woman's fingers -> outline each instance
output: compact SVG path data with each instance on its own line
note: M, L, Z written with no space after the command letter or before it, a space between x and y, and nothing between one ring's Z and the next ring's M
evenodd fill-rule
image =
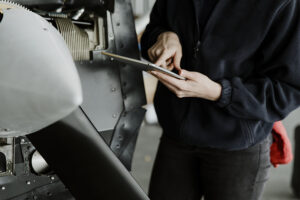
M182 56L182 52L181 49L179 50L175 53L175 55L173 59L174 66L180 73L181 71L181 69L180 64Z
M161 66L165 68L166 68L167 64L167 60L172 59L173 57L174 52L173 52L169 50L164 50L158 59L155 63L156 65Z

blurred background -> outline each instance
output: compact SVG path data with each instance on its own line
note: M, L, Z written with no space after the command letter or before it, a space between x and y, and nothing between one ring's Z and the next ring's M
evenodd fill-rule
M157 123L156 115L153 106L153 96L155 92L157 81L154 77L144 72L144 80L147 99L148 103L146 107L148 110L143 124L141 128L138 140L134 157L132 174L137 181L141 186L145 192L147 192L152 168L159 141L162 131L160 127ZM263 200L292 200L296 199L292 192L291 182L293 163L286 165L281 165L276 168L272 168L269 180L264 191ZM132 0L132 6L134 11L137 33L139 40L145 27L149 21L149 14L155 1L156 0ZM294 150L295 145L294 132L297 125L300 125L300 108L289 115L283 122L286 128Z

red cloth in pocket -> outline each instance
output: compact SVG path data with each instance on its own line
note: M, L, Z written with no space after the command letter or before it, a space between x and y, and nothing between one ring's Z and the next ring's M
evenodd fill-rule
M273 142L271 146L270 156L271 158L271 162L275 168L276 166L277 168L278 164L287 164L291 162L293 158L293 156L291 144L287 134L286 130L281 121L279 121L274 123L272 131L273 138Z

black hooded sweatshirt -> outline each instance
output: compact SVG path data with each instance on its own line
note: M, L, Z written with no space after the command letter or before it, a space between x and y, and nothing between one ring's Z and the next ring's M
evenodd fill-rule
M231 150L245 149L261 141L268 136L275 121L281 120L300 105L300 0L218 0L202 29L198 17L201 11L195 0L157 0L150 16L150 21L142 38L142 55L147 58L147 51L156 41L159 34L166 31L171 31L177 34L182 45L183 55L180 66L185 70L201 72L222 85L222 94L218 101L214 102L198 98L179 98L159 82L154 101L159 121L166 135L189 144L201 147L210 147Z

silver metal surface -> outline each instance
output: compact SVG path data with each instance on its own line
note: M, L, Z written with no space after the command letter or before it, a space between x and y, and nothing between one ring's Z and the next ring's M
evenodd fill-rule
M82 83L84 101L81 107L82 107L87 116L91 121L99 132L103 132L114 129L124 108L123 101L124 97L122 93L119 73L119 66L115 63L111 62L102 55L97 52L93 51L93 62L77 62L76 64ZM112 27L113 26L110 12L107 12L105 19L102 19L99 25L99 31L103 32L99 42L100 44L107 40L108 41L105 45L107 51L114 51L115 47L114 34ZM112 87L116 90L111 91ZM131 81L135 83L135 80Z
M74 16L72 18L73 20L77 20L82 16L85 11L85 9L83 8L79 10L78 10Z
M5 155L6 163L6 168L4 172L0 172L0 177L11 175L14 173L15 154L15 143L14 138L5 138L1 139L0 148L0 152L4 154Z
M0 0L0 10L15 8L20 8L28 10L26 9L28 8L26 8L23 6L19 4L15 3L11 1L5 0Z
M35 173L39 174L43 174L47 173L50 169L49 165L47 163L44 159L40 154L38 151L35 151L32 156L31 161L31 165Z
M61 119L69 114L81 104L82 100L82 94L80 80L71 55L63 39L56 29L39 15L18 7L17 8L3 9L3 18L0 24L0 61L0 111L1 115L0 120L0 137L9 137L23 135L37 131Z
M55 21L58 29L61 34L65 40L72 54L74 60L77 61L90 60L89 47L89 38L87 32L80 28L74 24L73 24L71 19L68 19L56 18Z

